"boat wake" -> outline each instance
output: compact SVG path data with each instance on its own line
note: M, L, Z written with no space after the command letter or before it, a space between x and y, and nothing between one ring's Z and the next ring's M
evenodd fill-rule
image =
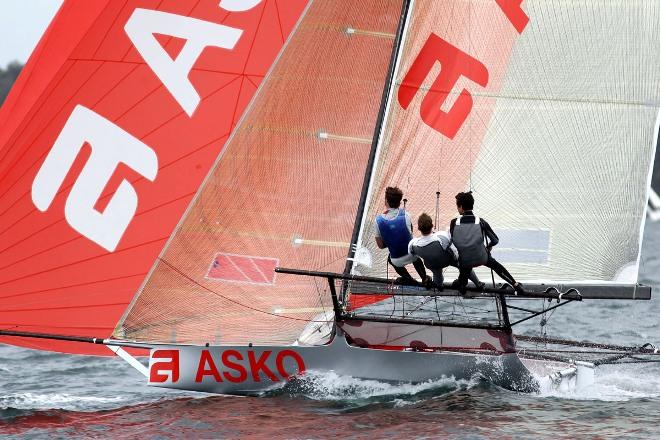
M649 398L660 398L660 368L655 367L651 368L643 363L638 365L621 365L601 366L596 369L595 383L584 387L573 389L557 389L547 380L541 380L541 390L537 395L542 398L554 398L578 400L609 401L613 402Z
M339 415L362 426L372 424L419 431L424 426L437 435L443 428L466 430L465 418L479 417L488 423L510 427L510 419L522 420L524 414L528 423L516 427L521 432L531 432L541 424L563 419L568 410L576 417L605 413L619 414L631 405L627 401L637 401L639 406L649 409L648 419L655 417L653 399L660 397L660 376L657 369L641 365L632 368L616 367L598 368L595 384L578 390L562 391L546 388L535 394L518 393L498 387L483 378L475 377L469 380L459 380L449 377L421 383L390 383L339 375L333 372L319 373L311 371L281 388L264 393L261 398L240 398L196 393L187 396L165 390L163 394L134 396L127 393L120 393L91 396L45 390L39 393L11 393L0 398L0 433L22 435L27 433L62 436L72 431L84 436L99 436L98 429L107 437L121 437L139 424L143 432L166 437L172 426L184 427L191 437L212 437L220 432L230 436L237 427L251 433L285 429L282 420L312 432L318 425L320 416ZM443 421L441 425L421 423L430 414Z
M304 376L291 381L285 387L262 394L267 397L281 396L302 397L317 401L340 402L351 407L360 407L372 404L389 404L395 407L406 406L430 399L435 399L461 392L476 393L513 393L491 383L485 378L476 376L468 380L458 380L452 377L447 377L420 383L394 383L360 379L331 372L308 372ZM547 378L538 378L541 384L540 392L531 394L517 393L532 399L547 399L619 402L640 399L660 397L660 371L650 374L648 364L619 366L604 366L597 368L595 383L581 388L563 389L556 388Z
M376 403L388 403L394 406L404 406L420 401L457 391L470 389L480 383L480 379L460 380L450 377L418 383L394 383L363 379L340 375L334 372L318 372L308 371L304 376L294 379L282 388L265 394L269 396L284 395L295 397L303 397L317 401L341 402L350 406L361 406Z
M95 409L110 409L119 407L128 403L123 396L104 396L104 397L84 395L77 395L62 393L36 393L28 392L26 393L14 393L0 397L0 408L5 409L34 410L63 409L61 410L85 410L91 407Z

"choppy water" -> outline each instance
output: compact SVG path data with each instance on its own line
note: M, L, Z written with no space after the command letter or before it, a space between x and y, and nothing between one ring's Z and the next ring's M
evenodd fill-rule
M267 438L442 438L465 439L500 438L660 438L660 363L602 367L597 370L596 384L576 392L543 391L538 394L521 394L502 389L483 381L457 381L450 378L428 383L396 385L333 375L309 375L303 380L262 398L242 398L178 392L147 387L142 377L119 359L70 356L0 346L0 433L9 438ZM627 344L660 341L660 299L656 298L649 302L587 302L569 306L553 315L548 331L551 335ZM660 288L660 223L647 224L642 260L641 281ZM534 330L535 323L529 323L527 330Z

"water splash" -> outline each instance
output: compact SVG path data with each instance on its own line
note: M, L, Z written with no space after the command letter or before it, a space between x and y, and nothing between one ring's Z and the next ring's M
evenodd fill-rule
M621 402L635 399L654 398L660 397L660 377L657 366L653 365L637 364L639 365L616 365L597 367L595 382L588 386L564 390L555 388L548 380L541 380L541 390L537 395L541 398L557 398L571 400L588 400L608 402Z
M458 380L453 377L447 377L419 383L394 383L363 379L338 374L334 372L320 372L308 371L304 376L289 382L284 388L270 393L282 394L294 397L303 397L317 401L338 402L359 405L373 403L390 403L395 406L405 406L417 401L439 396L459 390L467 390L479 384L479 379L465 380Z
M0 397L0 409L24 409L35 410L58 409L70 410L114 408L122 405L126 401L122 396L106 397L100 397L85 395L75 395L63 393L51 393L43 394L27 392L28 393L14 393Z

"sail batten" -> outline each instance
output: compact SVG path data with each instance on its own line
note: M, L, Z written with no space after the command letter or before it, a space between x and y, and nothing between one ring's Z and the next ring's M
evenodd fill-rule
M578 104L579 103L590 104L619 105L648 107L656 109L660 107L659 103L646 100L627 100L608 99L584 98L565 96L542 97L538 96L508 95L500 93L491 93L475 92L470 94L477 98L494 98L508 100L561 102ZM460 91L433 88L428 86L419 87L420 92L438 91L447 94L449 100L454 101L460 95ZM399 87L402 85L402 82L396 82Z

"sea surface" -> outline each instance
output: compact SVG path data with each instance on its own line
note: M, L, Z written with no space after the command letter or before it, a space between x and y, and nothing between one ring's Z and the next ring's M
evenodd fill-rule
M459 381L448 378L429 383L395 385L334 375L308 375L304 386L285 388L262 397L231 397L179 392L148 387L143 377L118 358L97 358L54 354L0 345L0 434L4 438L136 438L144 439L191 438L283 438L291 439L368 438L528 439L587 438L660 438L660 363L598 367L596 383L578 391L564 392L546 389L537 394L521 394L497 387L483 380ZM567 306L554 314L548 326L548 335L623 344L660 343L660 223L647 223L642 257L640 281L658 288L652 301L593 301ZM537 319L521 331L531 332L539 325Z

